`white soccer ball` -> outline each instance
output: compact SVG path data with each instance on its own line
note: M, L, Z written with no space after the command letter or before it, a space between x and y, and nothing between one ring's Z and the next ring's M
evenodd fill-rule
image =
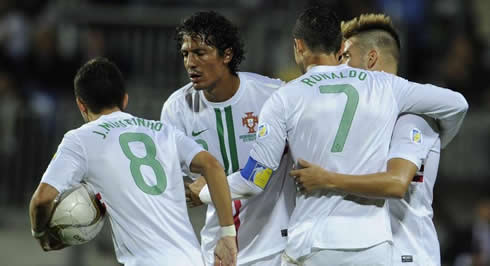
M55 207L50 222L50 230L56 234L64 244L71 245L78 245L83 244L93 239L101 230L104 224L105 218L105 208L93 191L87 184L80 184L72 189L62 192L55 201Z

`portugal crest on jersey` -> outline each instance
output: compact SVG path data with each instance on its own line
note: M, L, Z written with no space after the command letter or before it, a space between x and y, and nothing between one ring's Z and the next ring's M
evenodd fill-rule
M242 118L242 124L248 128L248 133L256 133L256 132L255 128L258 123L258 117L253 115L253 112L245 112L246 116Z

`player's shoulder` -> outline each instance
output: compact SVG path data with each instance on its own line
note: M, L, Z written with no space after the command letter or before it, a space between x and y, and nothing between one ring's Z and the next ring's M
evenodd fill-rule
M192 84L193 83L189 83L184 86L173 92L167 99L164 104L164 108L175 108L186 102L189 97L191 97L192 94L196 92L193 87Z
M238 73L240 80L244 81L248 84L247 85L255 87L261 89L265 89L276 90L280 87L285 84L285 82L279 79L273 78L255 73L247 72L238 72Z

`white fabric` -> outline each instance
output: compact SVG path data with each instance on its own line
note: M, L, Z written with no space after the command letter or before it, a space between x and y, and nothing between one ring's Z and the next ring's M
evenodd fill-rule
M467 103L459 93L429 85L417 84L383 72L372 72L341 65L339 66L314 66L306 74L291 82L272 95L264 105L259 118L263 130L251 152L251 157L263 165L273 169L277 168L287 141L294 160L301 158L318 165L330 171L348 174L363 174L384 171L391 137L397 116L403 112L423 113L439 119L448 141L457 132L467 109ZM331 192L316 192L309 196L297 195L296 206L290 219L287 250L288 255L295 259L310 253L313 248L326 249L353 249L369 247L392 239L387 205L383 199L368 199L333 191Z
M419 116L408 114L400 117L396 123L392 139L389 158L401 158L411 161L419 167L418 176L423 176L422 182L412 182L404 198L400 200L391 199L388 201L391 217L391 223L394 243L393 264L401 266L407 265L436 266L441 265L440 248L435 227L432 221L433 213L432 207L433 189L436 179L440 154L440 139L431 120L426 120ZM419 144L411 138L411 133L415 127L420 131L422 140ZM402 263L402 255L406 259Z
M328 249L316 250L305 259L302 265L307 266L321 266L325 265L334 266L391 266L390 254L392 253L392 248L391 244L387 242L382 243L369 248L354 250Z
M258 115L264 103L274 91L283 85L282 81L251 73L239 72L240 85L234 96L225 102L209 102L201 91L196 91L190 83L172 94L163 106L161 119L171 123L208 149L224 166L228 175L245 166L258 129ZM290 157L285 156L285 161L263 194L246 200L234 201L233 210L236 217L238 248L238 265L249 263L279 252L283 250L286 244L286 238L281 231L287 229L288 221L294 202L295 189L291 178L285 175L292 163ZM214 260L213 252L216 244L219 227L214 206L209 205L205 225L201 232L201 247L207 264L211 266Z
M189 220L186 206L181 169L181 165L189 166L193 157L203 149L191 139L170 125L155 121L144 120L122 112L114 112L66 133L55 156L49 165L41 181L51 185L61 192L82 181L88 182L100 194L106 206L113 232L113 240L118 261L126 265L173 265L178 260L183 265L203 265L198 243ZM143 191L157 186L157 173L152 169L158 169L159 164L163 170L165 177L159 174L162 187L153 195ZM139 140L128 141L123 138L135 133ZM139 166L138 159L127 157L148 158ZM123 147L126 143L130 150L125 152ZM142 180L138 181L136 176L141 173ZM148 163L149 157L152 162Z

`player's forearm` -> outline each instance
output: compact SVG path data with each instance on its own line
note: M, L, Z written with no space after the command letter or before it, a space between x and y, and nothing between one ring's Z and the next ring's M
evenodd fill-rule
M29 210L31 225L31 229L36 232L43 232L48 228L48 224L52 210L54 205L53 201L49 202L40 200L39 198L34 196L31 201Z
M406 192L408 185L402 177L389 172L382 172L374 174L360 175L330 174L328 187L331 189L337 190L366 197L387 198L402 198Z
M201 173L205 178L209 189L212 201L217 210L218 214L219 222L221 226L228 226L233 224L232 205L230 193L229 188L227 181L226 176L223 169L220 164L216 160L216 163L211 164L203 169Z

